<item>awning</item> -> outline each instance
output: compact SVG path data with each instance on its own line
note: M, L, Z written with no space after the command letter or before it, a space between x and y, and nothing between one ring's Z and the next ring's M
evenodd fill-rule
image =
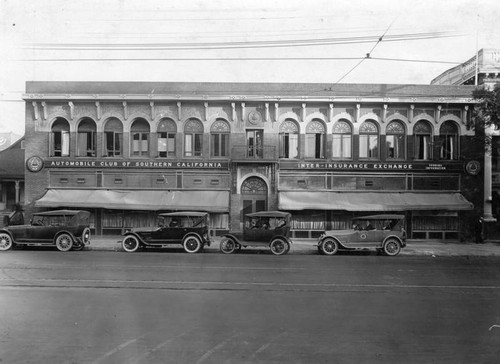
M152 211L165 210L182 210L216 212L228 212L229 208L229 191L133 191L111 190L89 190L57 189L49 189L44 196L35 202L35 206L40 207L62 207L85 208L98 208L132 210L148 210Z
M279 192L279 210L335 210L358 211L395 211L418 210L468 210L473 209L473 204L469 202L466 198L459 193L415 193L409 192L393 193L383 192L379 193L369 192L322 192L300 191Z

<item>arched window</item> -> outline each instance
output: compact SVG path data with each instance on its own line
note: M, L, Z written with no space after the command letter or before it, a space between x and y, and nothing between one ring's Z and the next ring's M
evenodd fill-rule
M176 137L177 127L174 121L170 119L164 119L159 122L157 129L157 138L158 156L163 158L164 157L175 157L176 153Z
M227 121L220 119L216 119L211 127L211 157L229 157L229 145L230 127Z
M51 128L51 131L49 139L49 155L52 157L66 157L70 155L70 127L68 121L62 118L57 118L54 122Z
M388 124L386 131L386 151L387 159L401 160L405 159L405 129L401 121L393 121Z
M203 134L204 130L203 125L199 120L195 119L189 119L186 123L184 129L184 155L187 157L202 156L203 146Z
M343 120L339 120L333 127L332 155L333 158L346 159L352 159L352 130L351 126L348 122Z
M304 158L314 158L318 159L320 158L324 158L325 154L324 151L325 147L325 126L321 121L317 120L312 120L307 126L306 130L305 143L305 149Z
M299 147L298 143L299 131L297 124L291 119L287 119L280 125L279 134L279 158L284 158L295 159L299 157L299 152L298 154Z
M114 118L110 118L106 123L104 127L103 150L103 156L108 157L118 157L122 156L123 134L123 126L120 120Z
M84 119L78 124L77 143L77 157L96 157L96 125L94 121L90 119Z
M414 158L417 160L432 160L432 131L431 127L427 121L420 120L415 124L414 131Z
M145 157L149 156L149 145L150 125L145 119L139 118L134 121L131 127L131 143L132 141L131 150L131 155L135 157Z
M459 138L457 125L451 121L446 121L441 125L440 130L440 159L449 160L458 160L459 156Z
M371 121L365 121L360 127L359 134L359 157L363 159L379 159L379 137L378 128L375 122Z

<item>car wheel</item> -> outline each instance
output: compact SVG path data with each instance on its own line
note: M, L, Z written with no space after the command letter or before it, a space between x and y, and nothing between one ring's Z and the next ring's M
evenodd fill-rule
M395 256L399 254L401 250L401 246L400 242L396 239L391 238L387 240L384 244L383 250L386 255L391 256Z
M271 252L275 255L282 255L287 253L289 249L289 243L284 240L280 238L275 238L270 244L270 248Z
M223 238L220 243L220 251L226 254L230 254L234 252L236 248L236 244L235 243L232 239L228 238Z
M59 251L65 252L70 250L73 246L73 241L72 237L69 234L65 233L61 233L56 239L56 246Z
M194 236L190 236L186 238L185 237L183 244L184 250L188 253L195 253L199 252L202 248L202 245L201 241L198 237Z
M0 233L0 251L6 251L12 248L13 244L13 243L12 239L10 235L6 233Z
M335 239L329 238L323 240L320 247L323 254L328 255L333 255L337 253L339 248L338 243Z
M122 245L123 249L127 252L133 252L137 251L140 245L138 238L132 235L129 235L124 237L122 241Z

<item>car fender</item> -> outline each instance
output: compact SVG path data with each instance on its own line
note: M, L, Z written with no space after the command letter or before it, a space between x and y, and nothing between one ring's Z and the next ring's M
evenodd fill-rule
M243 245L240 240L239 238L232 234L225 234L221 237L226 238L228 238L233 240L236 243L243 246Z
M190 232L190 233L185 234L182 239L183 244L184 243L185 239L189 237L194 236L198 238L203 243L201 244L205 244L205 239L204 241L203 237L198 234L194 232Z
M9 235L12 240L13 243L15 243L15 240L13 236L10 231L9 231L5 229L0 229L0 233L5 233Z
M132 236L136 237L141 244L146 244L146 243L141 237L141 236L134 232L129 231L122 234L123 237L122 240L127 236Z
M321 247L322 244L324 240L330 238L336 241L340 248L345 248L340 239L334 235L325 235L319 239L317 245L318 248Z
M401 246L401 247L405 247L406 245L400 237L396 235L388 235L383 241L382 246L383 248L385 244L388 239L393 238L398 240Z
M78 240L74 235L74 234L69 231L65 230L59 230L55 235L53 240L55 244L57 238L62 234L64 233L69 234L73 242L76 242Z
M269 241L269 246L270 246L272 241L279 238L279 239L283 239L284 240L289 244L291 245L293 243L291 239L283 235L276 235L272 237Z

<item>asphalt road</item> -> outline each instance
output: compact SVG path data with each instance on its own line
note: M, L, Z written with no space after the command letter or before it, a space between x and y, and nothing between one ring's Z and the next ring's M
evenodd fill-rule
M54 250L34 250L3 251L0 256L0 363L490 363L498 363L500 358L500 260L497 256L475 258L389 257L361 254L343 254L338 256L298 255L275 256L250 252L235 255L209 254L191 255L175 251L150 251L137 253L84 251L63 253Z

